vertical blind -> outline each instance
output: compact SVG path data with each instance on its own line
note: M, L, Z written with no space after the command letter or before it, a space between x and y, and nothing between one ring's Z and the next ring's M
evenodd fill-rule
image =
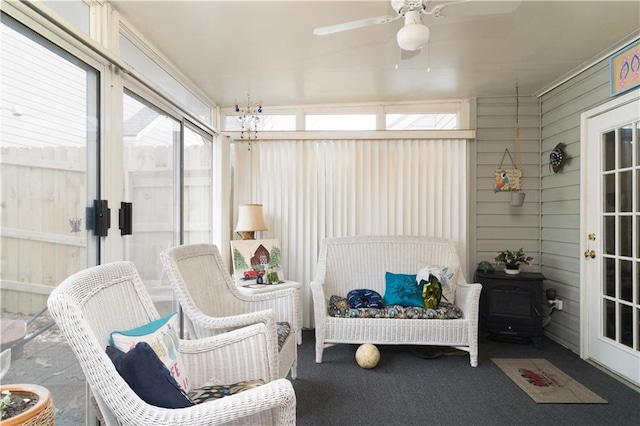
M467 141L463 139L321 140L267 140L235 141L234 146L234 203L263 203L268 230L264 237L280 239L285 278L304 283L302 296L304 327L313 327L312 305L309 284L313 279L320 243L326 237L365 235L412 235L451 238L458 242L462 268L466 272L467 244ZM353 283L362 286L367 283Z

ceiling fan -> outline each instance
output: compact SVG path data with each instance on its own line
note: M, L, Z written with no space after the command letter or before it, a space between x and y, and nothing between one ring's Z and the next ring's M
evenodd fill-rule
M425 0L391 0L391 6L398 16L383 16L347 22L339 24L317 28L313 30L314 35L321 36L376 25L388 23L404 17L404 24L396 34L397 43L402 50L411 52L418 51L427 44L430 34L429 28L422 23L422 15L426 15L436 19L445 18L443 11L447 10L446 16L466 17L471 16L510 13L519 7L520 1L513 1L499 2L495 1L487 2L482 2L471 0L457 0L446 2L440 2ZM464 8L459 6L453 7L451 6L466 4Z

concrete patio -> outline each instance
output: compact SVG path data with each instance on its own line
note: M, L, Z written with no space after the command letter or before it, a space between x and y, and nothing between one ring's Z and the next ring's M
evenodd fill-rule
M60 333L55 325L22 346L22 353L12 359L10 369L2 380L2 384L23 383L37 384L45 387L50 390L56 409L56 425L78 425L85 424L85 384L84 375L71 350ZM52 320L46 312L27 324L27 336L46 326ZM23 319L26 323L33 318L2 312L2 321L10 319Z

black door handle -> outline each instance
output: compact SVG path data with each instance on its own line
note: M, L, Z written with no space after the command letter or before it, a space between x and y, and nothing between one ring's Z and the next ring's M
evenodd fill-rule
M110 215L110 211L107 200L93 200L93 207L86 207L86 226L88 230L93 230L96 236L108 236L108 230L111 226Z
M132 203L128 202L121 202L121 207L119 210L119 228L121 232L121 235L132 235Z

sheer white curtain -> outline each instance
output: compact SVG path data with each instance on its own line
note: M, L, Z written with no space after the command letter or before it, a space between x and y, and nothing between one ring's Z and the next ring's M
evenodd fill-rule
M466 271L467 229L467 140L461 139L315 140L276 140L238 141L234 142L234 203L262 202L269 231L259 237L280 239L286 279L303 282L304 326L313 327L311 296L308 285L313 278L320 242L324 237L362 235L414 235L453 238L459 243L462 271Z

